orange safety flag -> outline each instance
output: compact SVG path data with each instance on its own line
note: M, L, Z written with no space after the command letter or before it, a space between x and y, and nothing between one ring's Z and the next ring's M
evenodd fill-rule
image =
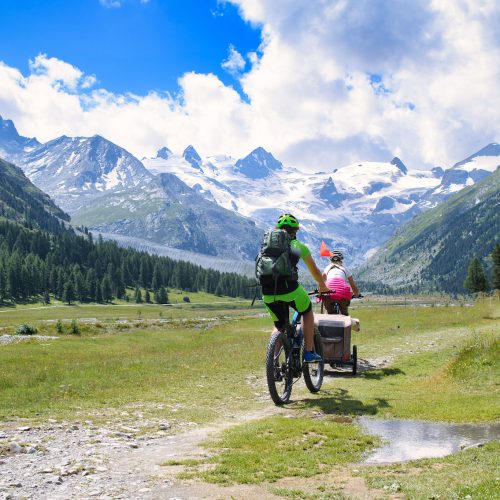
M328 250L324 241L322 241L320 249L320 256L329 257L331 256L331 252Z

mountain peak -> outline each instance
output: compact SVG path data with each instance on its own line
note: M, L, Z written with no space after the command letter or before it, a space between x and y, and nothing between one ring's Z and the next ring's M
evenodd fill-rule
M391 161L390 163L393 165L395 165L402 173L406 175L408 171L407 167L404 164L398 157L394 157Z
M500 156L500 144L496 143L490 143L475 153L463 160L455 164L452 168L456 168L461 166L471 161L477 157L493 157Z
M183 154L183 158L189 163L190 163L192 167L196 169L201 170L201 158L194 147L190 145L184 150Z
M2 130L7 130L14 131L18 136L18 133L12 120L8 119L3 119L1 115L0 116L0 125Z
M168 147L164 146L165 147L160 148L157 152L156 158L159 158L167 160L173 153L172 152Z
M444 173L444 169L440 166L437 166L433 168L432 167L431 172L432 172L434 177L439 178L443 177Z
M281 170L283 166L282 163L275 159L273 155L261 147L257 147L248 155L244 158L237 161L235 165L235 169L244 175L253 179L265 178L274 171Z
M5 121L0 115L0 137L2 140L18 142L22 141L24 139L19 134L12 120L6 119ZM28 140L27 138L24 140Z

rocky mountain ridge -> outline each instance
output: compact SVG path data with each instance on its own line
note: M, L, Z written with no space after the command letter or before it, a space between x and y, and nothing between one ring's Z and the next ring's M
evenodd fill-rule
M497 170L481 181L454 194L444 202L416 217L397 231L395 235L370 259L358 270L357 277L362 281L390 286L394 291L445 291L451 293L464 293L463 284L470 260L476 254L488 268L488 258L496 244L500 242L500 170Z
M291 212L301 220L300 239L309 244L314 255L322 239L331 247L339 248L347 254L349 263L355 265L370 257L401 225L444 200L455 192L490 175L500 162L499 145L491 144L448 169L419 170L407 167L401 159L396 157L386 162L359 162L333 168L329 171L310 173L283 164L261 146L239 160L225 155L203 156L191 144L180 155L163 146L155 157L139 161L124 149L99 136L88 138L69 138L64 136L39 146L26 146L28 139L19 137L13 142L11 137L9 157L16 160L30 178L47 192L80 223L97 230L135 238L143 238L152 243L188 249L208 255L235 256L250 260L257 247L263 228L273 225L280 212ZM0 151L6 151L5 143L0 140ZM243 236L235 227L244 227ZM181 232L173 225L177 219ZM221 242L216 250L214 240ZM209 223L206 214L212 214ZM216 237L206 237L210 232Z

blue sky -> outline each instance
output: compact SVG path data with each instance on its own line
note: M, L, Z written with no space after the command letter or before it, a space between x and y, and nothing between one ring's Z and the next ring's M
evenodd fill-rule
M0 0L0 115L13 121L21 134L46 141L62 135L79 136L102 135L140 157L153 155L164 145L178 153L191 143L201 155L227 154L239 159L261 145L282 162L312 171L326 171L360 161L389 161L396 155L410 168L449 167L499 138L500 122L500 37L500 2L496 0L239 0Z
M138 0L14 0L0 0L0 31L3 41L0 47L0 60L27 73L29 60L41 53L69 62L88 74L94 74L102 86L111 91L144 94L151 90L175 92L178 88L177 79L186 72L215 73L225 83L239 87L238 80L220 66L226 58L231 44L240 52L245 53L257 50L260 42L260 30L242 19L234 5L213 0L151 0L146 2Z

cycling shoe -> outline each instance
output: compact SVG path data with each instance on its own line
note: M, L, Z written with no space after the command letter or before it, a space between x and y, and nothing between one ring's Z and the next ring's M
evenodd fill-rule
M321 362L322 360L321 356L316 353L317 352L310 351L306 351L304 352L303 361L305 363L312 363Z

